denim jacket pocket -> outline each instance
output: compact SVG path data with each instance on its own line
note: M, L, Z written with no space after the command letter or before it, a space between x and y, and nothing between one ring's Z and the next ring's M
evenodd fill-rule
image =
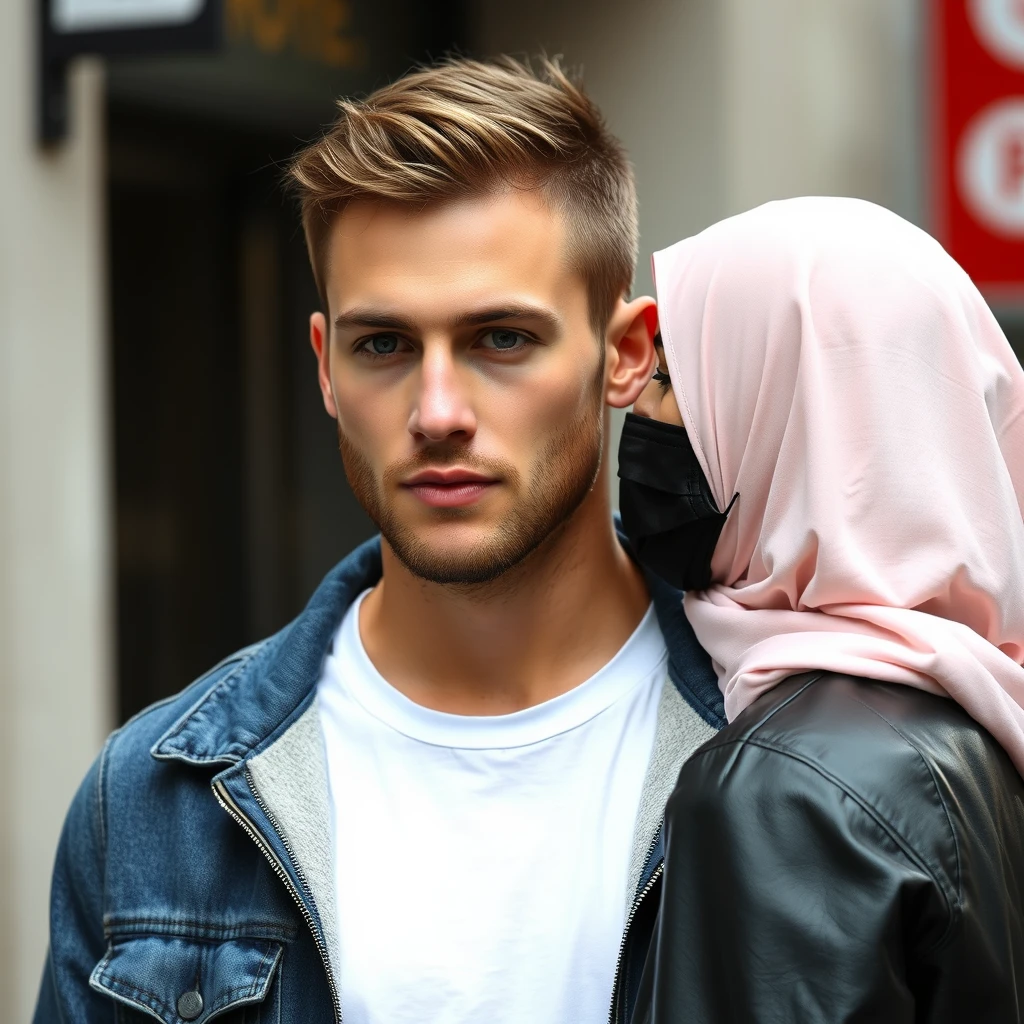
M122 939L114 938L106 954L93 971L89 981L92 988L165 1024L204 1024L229 1010L263 1002L282 956L283 943L274 940L255 938L236 938L220 941L211 941L168 935L136 935Z

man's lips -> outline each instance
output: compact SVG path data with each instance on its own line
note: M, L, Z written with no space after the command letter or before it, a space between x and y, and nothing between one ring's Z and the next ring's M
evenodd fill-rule
M475 502L489 489L499 483L497 479L469 470L453 467L419 471L401 484L427 505L438 508L467 506Z

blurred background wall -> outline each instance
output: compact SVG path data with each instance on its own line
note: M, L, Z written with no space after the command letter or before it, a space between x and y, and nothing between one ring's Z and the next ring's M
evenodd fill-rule
M60 153L44 156L35 149L33 134L33 35L26 3L0 3L0 1001L0 1019L27 1021L45 947L48 882L60 820L77 783L115 719L118 680L110 620L114 573L109 347L106 320L109 282L105 258L103 70L92 61L75 67L70 88L76 133Z
M317 303L293 207L280 188L282 163L331 116L334 96L368 91L425 57L455 48L472 54L557 52L576 67L634 158L640 191L642 241L637 290L650 291L649 253L723 217L769 199L807 193L847 194L875 200L926 226L922 54L926 0L337 0L225 0L226 48L220 55L81 61L73 69L71 137L46 151L34 142L33 2L0 4L0 603L0 984L4 1020L28 1020L45 951L48 878L61 820L74 790L108 730L154 700L178 690L225 653L280 627L299 610L324 571L372 530L344 483L331 421L323 414L307 339L307 316Z

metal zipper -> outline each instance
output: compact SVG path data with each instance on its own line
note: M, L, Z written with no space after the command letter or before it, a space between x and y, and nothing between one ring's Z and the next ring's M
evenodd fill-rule
M222 781L214 781L213 791L222 808L233 818L255 843L294 899L311 933L325 969L331 993L336 1024L342 1024L341 1004L327 952L313 917L287 871L270 848L265 843L256 828L232 800ZM294 854L282 835L272 814L266 806L253 785L247 770L245 776L252 794L294 863ZM300 872L299 876L310 902L314 901Z
M644 899L650 892L662 874L664 865L663 860L656 868L640 892L636 894L626 920L615 966L612 995L608 1018L608 1024L616 1024L616 1013L620 983L620 974L630 927ZM645 865L656 846L662 831L662 825L660 825L649 845L645 858Z

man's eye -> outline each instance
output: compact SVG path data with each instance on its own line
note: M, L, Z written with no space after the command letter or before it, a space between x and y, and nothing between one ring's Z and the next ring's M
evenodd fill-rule
M398 351L401 340L396 334L379 334L368 338L360 344L359 349L372 356L385 356L393 354Z
M496 329L488 331L480 340L482 347L493 350L502 351L512 351L521 349L526 347L530 340L526 335L512 330L504 329Z

